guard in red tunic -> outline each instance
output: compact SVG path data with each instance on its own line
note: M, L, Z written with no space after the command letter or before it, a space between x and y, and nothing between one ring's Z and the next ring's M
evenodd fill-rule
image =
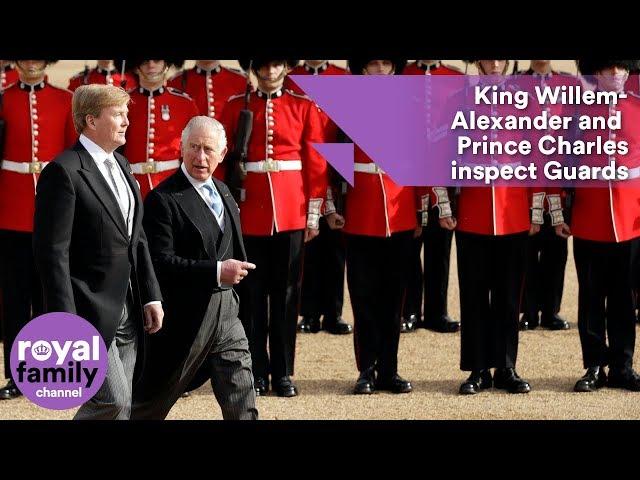
M224 106L231 96L244 92L249 78L241 69L234 69L222 66L218 60L196 60L195 66L191 69L181 71L169 80L168 85L186 93L196 102L200 115L208 116L220 120ZM223 162L214 172L214 176L223 181L226 174L226 166Z
M518 323L521 291L523 287L526 257L525 252L528 235L536 234L542 224L545 192L544 188L533 188L491 185L490 187L462 187L454 199L446 188L436 187L432 189L432 205L438 210L441 226L451 230L456 229L456 238L461 318L461 371L471 371L471 375L460 387L460 394L473 394L492 386L514 393L528 393L532 387L515 372L518 346ZM480 74L479 81L514 91L519 88L499 79L508 72L508 60L476 60L476 65ZM474 108L478 115L502 116L519 114L514 105L476 105ZM491 138L500 142L529 140L533 145L536 141L528 131L491 131ZM511 163L513 158L505 154L491 156L490 162L499 164ZM532 98L525 114L538 115L541 109ZM468 87L459 94L473 96L473 87ZM451 104L463 104L454 97ZM459 162L473 161L465 156ZM457 212L451 207L454 200L457 205ZM492 378L491 367L496 369Z
M342 75L349 74L347 70L331 63L327 60L303 60L303 63L292 69L289 75ZM304 94L303 90L290 78L285 78L285 88L290 89L299 94Z
M633 356L635 344L635 317L633 293L640 243L640 133L637 128L640 123L640 97L629 92L617 104L585 106L578 108L581 115L608 117L620 112L622 128L584 131L582 139L587 142L602 139L628 142L628 153L624 155L586 155L581 159L583 164L603 166L614 163L628 167L629 179L614 181L602 181L602 185L574 188L569 220L565 223L562 198L559 194L548 195L552 221L558 234L566 238L572 234L579 289L578 300L578 322L585 374L575 385L575 391L590 392L604 386L640 391L640 377L633 369ZM599 91L623 92L629 72L638 67L635 60L579 60L579 70L583 76L588 76ZM608 365L608 378L604 369Z
M333 334L350 334L353 328L342 317L344 294L345 258L345 246L342 231L330 229L324 217L320 219L320 234L317 240L308 244L305 249L301 297L300 314L303 318L298 325L298 331L305 333L316 333L322 329ZM343 75L348 74L347 70L332 64L327 60L304 60L302 64L295 67L285 79L285 87L297 93L304 93L290 77L290 75ZM325 133L325 143L337 143L338 128L323 111L322 115ZM329 165L331 178L341 181L339 174ZM323 317L322 324L319 317Z
M97 66L91 70L87 64L85 64L85 69L72 77L69 81L68 90L73 91L82 85L95 84L104 84L121 86L127 90L137 87L137 80L134 74L125 69L124 73L120 71L122 61L106 60L97 60Z
M0 115L5 124L5 140L0 163L0 251L3 257L2 279L4 296L3 305L5 375L11 380L0 392L0 399L10 399L21 395L11 377L9 362L11 346L20 329L32 318L43 312L41 284L35 270L32 252L32 239L35 193L35 189L40 172L59 153L74 143L77 138L71 113L71 92L50 85L45 78L45 67L53 61L37 60L18 60L16 65L20 79L4 90Z
M312 239L318 234L320 215L332 213L324 210L328 186L327 164L311 145L323 141L322 119L318 107L308 98L284 89L283 82L289 66L295 65L297 60L252 60L251 68L258 79L258 90L249 93L247 106L244 95L232 96L224 110L222 118L231 148L235 146L241 112L246 109L252 113L253 119L244 168L246 176L242 184L245 193L239 204L243 234L248 260L258 266L240 290L242 320L249 339L256 392L262 396L268 391L270 374L273 389L279 396L292 397L298 392L290 377L294 372L296 328L301 275L303 242ZM246 71L249 62L241 61L241 65Z
M168 85L189 94L198 106L199 114L213 118L220 119L225 105L230 96L244 92L247 81L247 76L243 71L222 66L218 60L196 60L195 66L188 70L184 70L175 75L169 80Z
M416 188L399 186L356 145L354 152L354 185L345 194L344 229L346 244L347 281L354 315L354 342L356 361L360 374L354 388L354 394L370 394L377 390L387 390L396 393L409 393L413 385L398 374L397 358L401 323L401 310L409 265L412 240L421 233L422 220L427 215L421 215L420 226L417 222L418 212L422 210L428 195L420 196ZM391 75L401 71L407 61L397 59L387 60L367 60L353 59L348 61L352 74L381 75Z
M568 253L567 240L556 235L551 223L549 214L545 211L544 218L545 222L539 234L529 237L527 248L527 257L526 276L522 310L523 314L520 323L520 330L534 329L540 325L544 328L551 330L565 330L570 328L569 323L559 316L564 284L565 269ZM519 72L520 75L531 75L540 86L560 87L564 86L571 87L579 85L580 81L574 76L570 74L553 70L550 60L532 60L529 70ZM550 114L571 116L574 106L558 104L546 105ZM549 131L552 135L559 132Z
M198 114L198 108L189 95L172 87L165 86L166 74L171 65L179 67L184 62L175 60L127 60L127 64L137 72L140 86L129 91L131 102L129 106L129 117L130 125L127 131L127 141L124 149L124 153L140 186L141 193L144 198L148 192L180 167L180 155L181 133L190 119Z
M10 61L4 60L0 60L0 110L2 107L2 93L5 88L18 80L18 74ZM2 304L2 283L0 280L0 340L4 340L4 336L2 326L2 313L3 309ZM4 125L0 121L0 145L4 136ZM2 150L1 145L0 150Z
M402 332L408 332L418 328L424 328L443 333L459 331L460 323L451 319L448 315L447 303L450 259L453 232L442 228L439 224L437 212L430 210L430 219L421 236L413 241L411 267L403 309ZM462 75L462 72L455 67L443 64L440 60L418 60L407 65L402 73L406 75ZM424 320L421 320L421 311L424 304ZM423 245L425 246L422 261L420 255Z

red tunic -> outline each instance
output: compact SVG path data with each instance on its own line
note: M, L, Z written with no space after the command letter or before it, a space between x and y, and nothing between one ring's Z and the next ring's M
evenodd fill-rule
M119 70L115 68L111 70L96 67L89 71L88 75L83 71L73 76L69 81L68 90L75 91L80 85L97 84L103 84L114 85L119 87L121 86L122 76ZM126 81L125 88L128 90L137 87L138 84L136 76L126 71L124 77Z
M318 107L307 97L282 89L269 95L258 90L250 95L249 109L253 112L253 126L248 148L247 163L269 160L301 161L302 170L269 171L265 172L248 172L243 184L247 198L240 204L240 209L243 235L269 236L276 232L304 229L307 224L307 213L320 211L325 200L328 183L326 162L312 147L312 143L323 143L323 123ZM228 145L235 144L235 132L240 112L244 107L244 94L230 98L223 112L222 122L227 133Z
M8 161L24 163L52 161L56 156L75 142L78 136L75 130L71 113L71 92L55 87L44 81L33 86L28 85L18 81L4 91L3 104L0 115L5 121L5 143L1 158ZM19 173L7 169L9 164L0 165L0 229L27 232L33 232L33 222L35 193L39 173Z
M419 193L419 188L398 186L385 172L371 173L355 171L354 176L354 186L348 188L345 201L345 225L343 229L345 233L378 237L389 237L393 233L416 229L417 224L417 211L421 209ZM358 146L354 144L354 158L356 164L374 165L372 161Z
M132 166L134 174L140 185L141 194L144 198L148 192L176 171L181 154L180 149L182 131L192 117L198 115L198 110L196 104L187 94L170 87L161 87L154 91L139 87L129 92L132 100L129 106L129 118L130 124L127 131L127 141L124 151L124 155ZM171 160L176 164L167 170L144 173L136 173L137 168L153 168L153 162L166 162ZM171 165L159 163L160 168Z
M575 237L587 240L606 242L622 242L640 237L640 132L637 127L640 123L640 97L630 93L626 99L620 99L618 106L596 105L581 109L581 114L605 116L613 115L618 109L621 113L621 129L615 131L607 129L586 131L583 140L594 141L596 136L611 140L628 142L629 153L625 155L601 155L583 159L583 163L602 166L615 160L617 166L622 165L629 167L630 179L622 181L611 181L603 183L603 187L580 187L575 189L575 194L570 228Z
M6 65L0 69L0 91L6 88L14 83L18 81L18 75L17 70L10 65Z

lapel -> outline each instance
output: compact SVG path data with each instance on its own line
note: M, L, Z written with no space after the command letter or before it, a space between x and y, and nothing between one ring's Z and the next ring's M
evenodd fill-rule
M216 221L213 215L209 210L202 198L185 176L180 168L176 173L177 190L171 194L174 199L200 234L203 245L210 259L216 258L217 254L214 238L215 229L219 229Z
M231 213L234 238L237 239L242 251L243 258L246 258L246 254L243 243L241 240L241 228L237 205L225 184L214 177L211 177L220 194L226 211ZM228 225L231 222L227 222Z
M122 235L128 240L128 234L125 222L119 206L113 193L96 164L94 160L82 144L78 141L72 149L77 152L81 160L82 170L79 172L104 207L107 212Z
M120 155L118 152L114 152L114 156L120 167L133 194L135 204L134 207L134 212L132 222L132 240L137 234L138 230L136 227L141 218L140 216L143 204L139 186L136 180L133 176L129 163L124 156Z

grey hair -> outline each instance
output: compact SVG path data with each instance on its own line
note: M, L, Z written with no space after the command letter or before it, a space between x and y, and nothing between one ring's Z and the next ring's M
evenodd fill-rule
M191 118L191 119L182 131L181 140L183 147L186 146L187 141L193 130L198 129L206 129L214 132L217 139L218 151L221 152L227 145L226 133L221 123L213 118L205 116L196 116Z

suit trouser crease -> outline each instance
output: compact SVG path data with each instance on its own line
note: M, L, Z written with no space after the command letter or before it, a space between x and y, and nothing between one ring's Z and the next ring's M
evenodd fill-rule
M102 386L92 398L81 406L74 416L74 420L128 420L131 415L133 376L136 362L138 342L138 336L134 322L135 315L130 295L127 295L127 299L115 336L108 349L108 368L106 377Z

